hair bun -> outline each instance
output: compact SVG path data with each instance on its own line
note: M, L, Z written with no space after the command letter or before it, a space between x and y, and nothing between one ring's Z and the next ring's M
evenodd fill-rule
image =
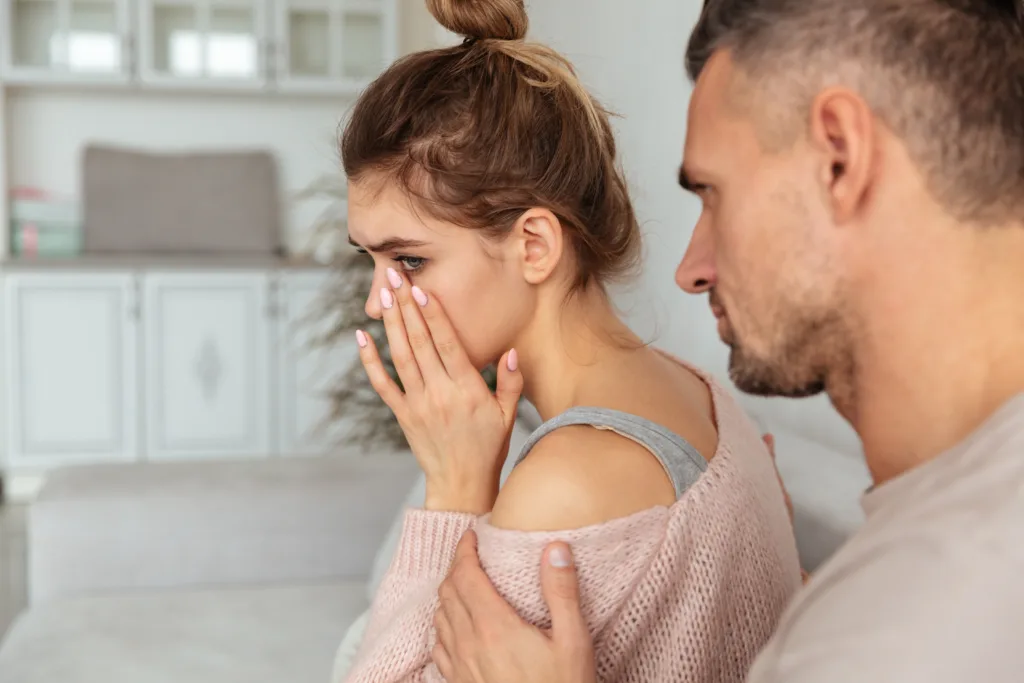
M528 27L528 19L523 0L427 0L427 7L436 20L447 29L466 38L472 39L521 40L525 38Z

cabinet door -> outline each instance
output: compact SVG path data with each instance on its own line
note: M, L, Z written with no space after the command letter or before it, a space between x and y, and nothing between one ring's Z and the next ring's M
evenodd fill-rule
M276 82L281 90L291 91L355 93L362 89L397 57L397 8L395 0L280 0L276 2L275 39L272 49Z
M322 273L285 273L281 278L279 290L280 307L276 335L276 349L278 373L277 407L278 417L279 451L284 454L321 454L330 450L341 434L344 422L330 423L330 389L349 365L358 360L358 351L354 341L345 340L329 347L319 341L331 324L329 296L329 276Z
M206 273L154 273L145 276L144 337L148 456L153 459L230 456L267 456L271 441L268 408L270 368L269 348L268 275L261 273L212 274Z
M6 81L18 83L59 82L72 84L94 82L125 82L131 77L131 27L128 0L6 0L5 34L3 38Z
M263 87L266 83L267 24L265 3L261 0L140 0L139 24L140 78L149 85L251 89Z
M137 351L138 335L135 278L126 274L11 274L4 279L6 390L9 465L13 468L41 468L68 463L134 460L137 456Z

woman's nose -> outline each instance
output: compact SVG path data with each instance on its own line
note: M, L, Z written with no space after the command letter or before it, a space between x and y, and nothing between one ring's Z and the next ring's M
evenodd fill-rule
M370 319L378 320L382 320L382 313L380 299L380 290L384 285L385 279L383 275L379 275L375 268L374 274L364 307L365 312Z

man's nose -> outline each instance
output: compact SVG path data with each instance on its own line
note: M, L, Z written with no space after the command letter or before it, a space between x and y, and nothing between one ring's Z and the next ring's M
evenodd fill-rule
M708 291L716 284L717 274L715 268L714 242L709 230L700 223L694 229L689 246L676 272L675 280L679 287L690 294L700 294Z

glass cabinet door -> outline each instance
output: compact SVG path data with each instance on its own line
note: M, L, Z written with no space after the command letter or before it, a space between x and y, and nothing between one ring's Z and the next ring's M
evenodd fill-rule
M62 32L60 27L59 4L56 0L12 0L9 7L9 32L10 66L15 69L58 69L61 61L62 41Z
M218 84L257 85L263 82L263 62L264 28L262 3L257 0L146 0L148 5L142 21L143 80L168 84L205 82Z
M286 68L282 70L287 77L298 79L327 79L331 78L333 42L332 36L335 13L327 6L295 6L296 3L284 3L287 37L280 48L287 47Z
M360 81L370 81L388 66L385 42L385 16L380 2L367 1L359 4L351 3L342 16L341 65L342 76L345 80Z
M127 3L123 0L11 0L9 6L8 64L15 75L21 73L43 81L49 78L65 80L104 78L127 78L129 74L127 51L128 20Z
M282 89L345 91L358 90L375 77L394 59L397 28L395 0L280 0L277 13L276 80Z

